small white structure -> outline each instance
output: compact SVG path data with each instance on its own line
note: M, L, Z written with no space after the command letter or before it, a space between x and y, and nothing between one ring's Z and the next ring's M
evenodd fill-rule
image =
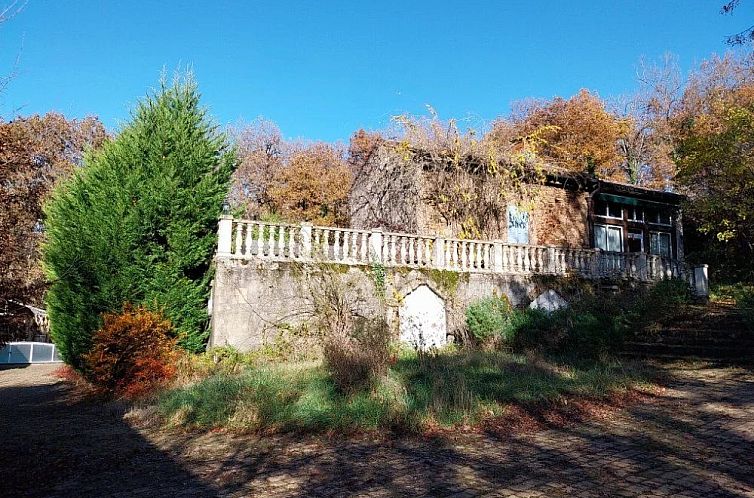
M443 347L447 342L447 329L445 301L426 285L421 285L406 296L399 310L399 326L400 340L409 344L418 349L425 350L435 347Z
M0 348L0 365L7 364L56 363L62 362L55 345L51 343L33 342L11 342Z
M549 313L569 306L567 301L556 292L551 289L539 295L535 300L531 302L530 307L532 309L538 309Z

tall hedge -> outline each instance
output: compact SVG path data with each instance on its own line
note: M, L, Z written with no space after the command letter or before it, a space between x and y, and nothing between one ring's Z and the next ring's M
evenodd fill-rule
M45 208L47 241L44 250L44 263L51 286L46 298L53 338L66 362L77 368L82 368L81 357L90 349L92 334L101 326L101 313L120 311L125 303L140 304L162 312L171 320L180 336L180 345L193 352L203 348L208 334L207 305L211 275L211 262L216 240L217 221L236 161L235 151L200 106L200 97L193 79L188 77L170 84L163 82L157 92L142 99L133 113L131 122L100 151L85 158L84 167L55 192Z

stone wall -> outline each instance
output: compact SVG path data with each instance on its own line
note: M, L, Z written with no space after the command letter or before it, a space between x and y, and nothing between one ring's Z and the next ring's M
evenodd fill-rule
M308 264L289 262L240 261L229 259L218 259L212 298L212 330L210 346L230 345L243 350L251 350L275 339L280 330L296 327L312 318L314 307L311 294L312 274L323 271L323 264ZM384 316L397 338L400 327L400 308L406 297L421 286L426 286L444 301L448 335L462 334L464 327L466 306L476 299L493 295L508 296L513 305L525 305L534 297L536 286L529 277L518 275L504 275L401 268L385 268L385 284L382 290L378 289L372 267L329 264L324 270L336 275L349 294L349 299L358 303L359 312L366 316Z

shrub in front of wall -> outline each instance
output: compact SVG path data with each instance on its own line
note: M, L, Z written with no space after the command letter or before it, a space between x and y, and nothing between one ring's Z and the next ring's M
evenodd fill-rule
M217 221L236 161L235 151L200 106L197 87L190 77L171 85L163 82L156 94L145 99L138 105L130 122L98 152L87 155L83 165L67 183L56 189L45 208L46 243L44 247L44 263L51 286L46 298L52 337L66 362L78 369L83 367L81 358L92 346L92 335L101 325L101 314L117 312L124 302L143 304L162 311L179 333L181 346L190 351L203 350L208 333L207 303L212 275L211 264L216 242Z
M484 341L496 337L501 337L505 340L512 339L508 336L513 330L506 327L512 309L508 299L497 297L488 297L477 300L470 304L466 310L466 324L469 331L474 338L478 341Z
M175 376L178 355L172 325L159 314L140 307L134 307L127 304L120 314L104 314L102 328L94 334L92 350L83 356L87 376L91 382L105 393L119 397L133 398L148 395L163 386Z
M507 336L512 338L512 342L515 348L522 351L535 350L541 350L547 352L555 351L559 349L563 340L568 331L568 325L569 309L564 309L548 313L542 310L526 308L521 310L513 310L506 325Z
M340 391L346 394L350 394L373 387L378 379L386 375L391 357L391 336L389 328L386 322L380 319L362 319L356 319L352 328L346 332L335 331L325 337L323 347L324 363Z

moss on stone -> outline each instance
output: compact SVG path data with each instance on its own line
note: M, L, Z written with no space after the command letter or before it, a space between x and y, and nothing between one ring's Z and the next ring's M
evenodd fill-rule
M461 273L448 270L431 269L429 270L421 270L431 281L437 285L439 289L449 297L454 296L460 281L468 282L469 275L466 273Z

